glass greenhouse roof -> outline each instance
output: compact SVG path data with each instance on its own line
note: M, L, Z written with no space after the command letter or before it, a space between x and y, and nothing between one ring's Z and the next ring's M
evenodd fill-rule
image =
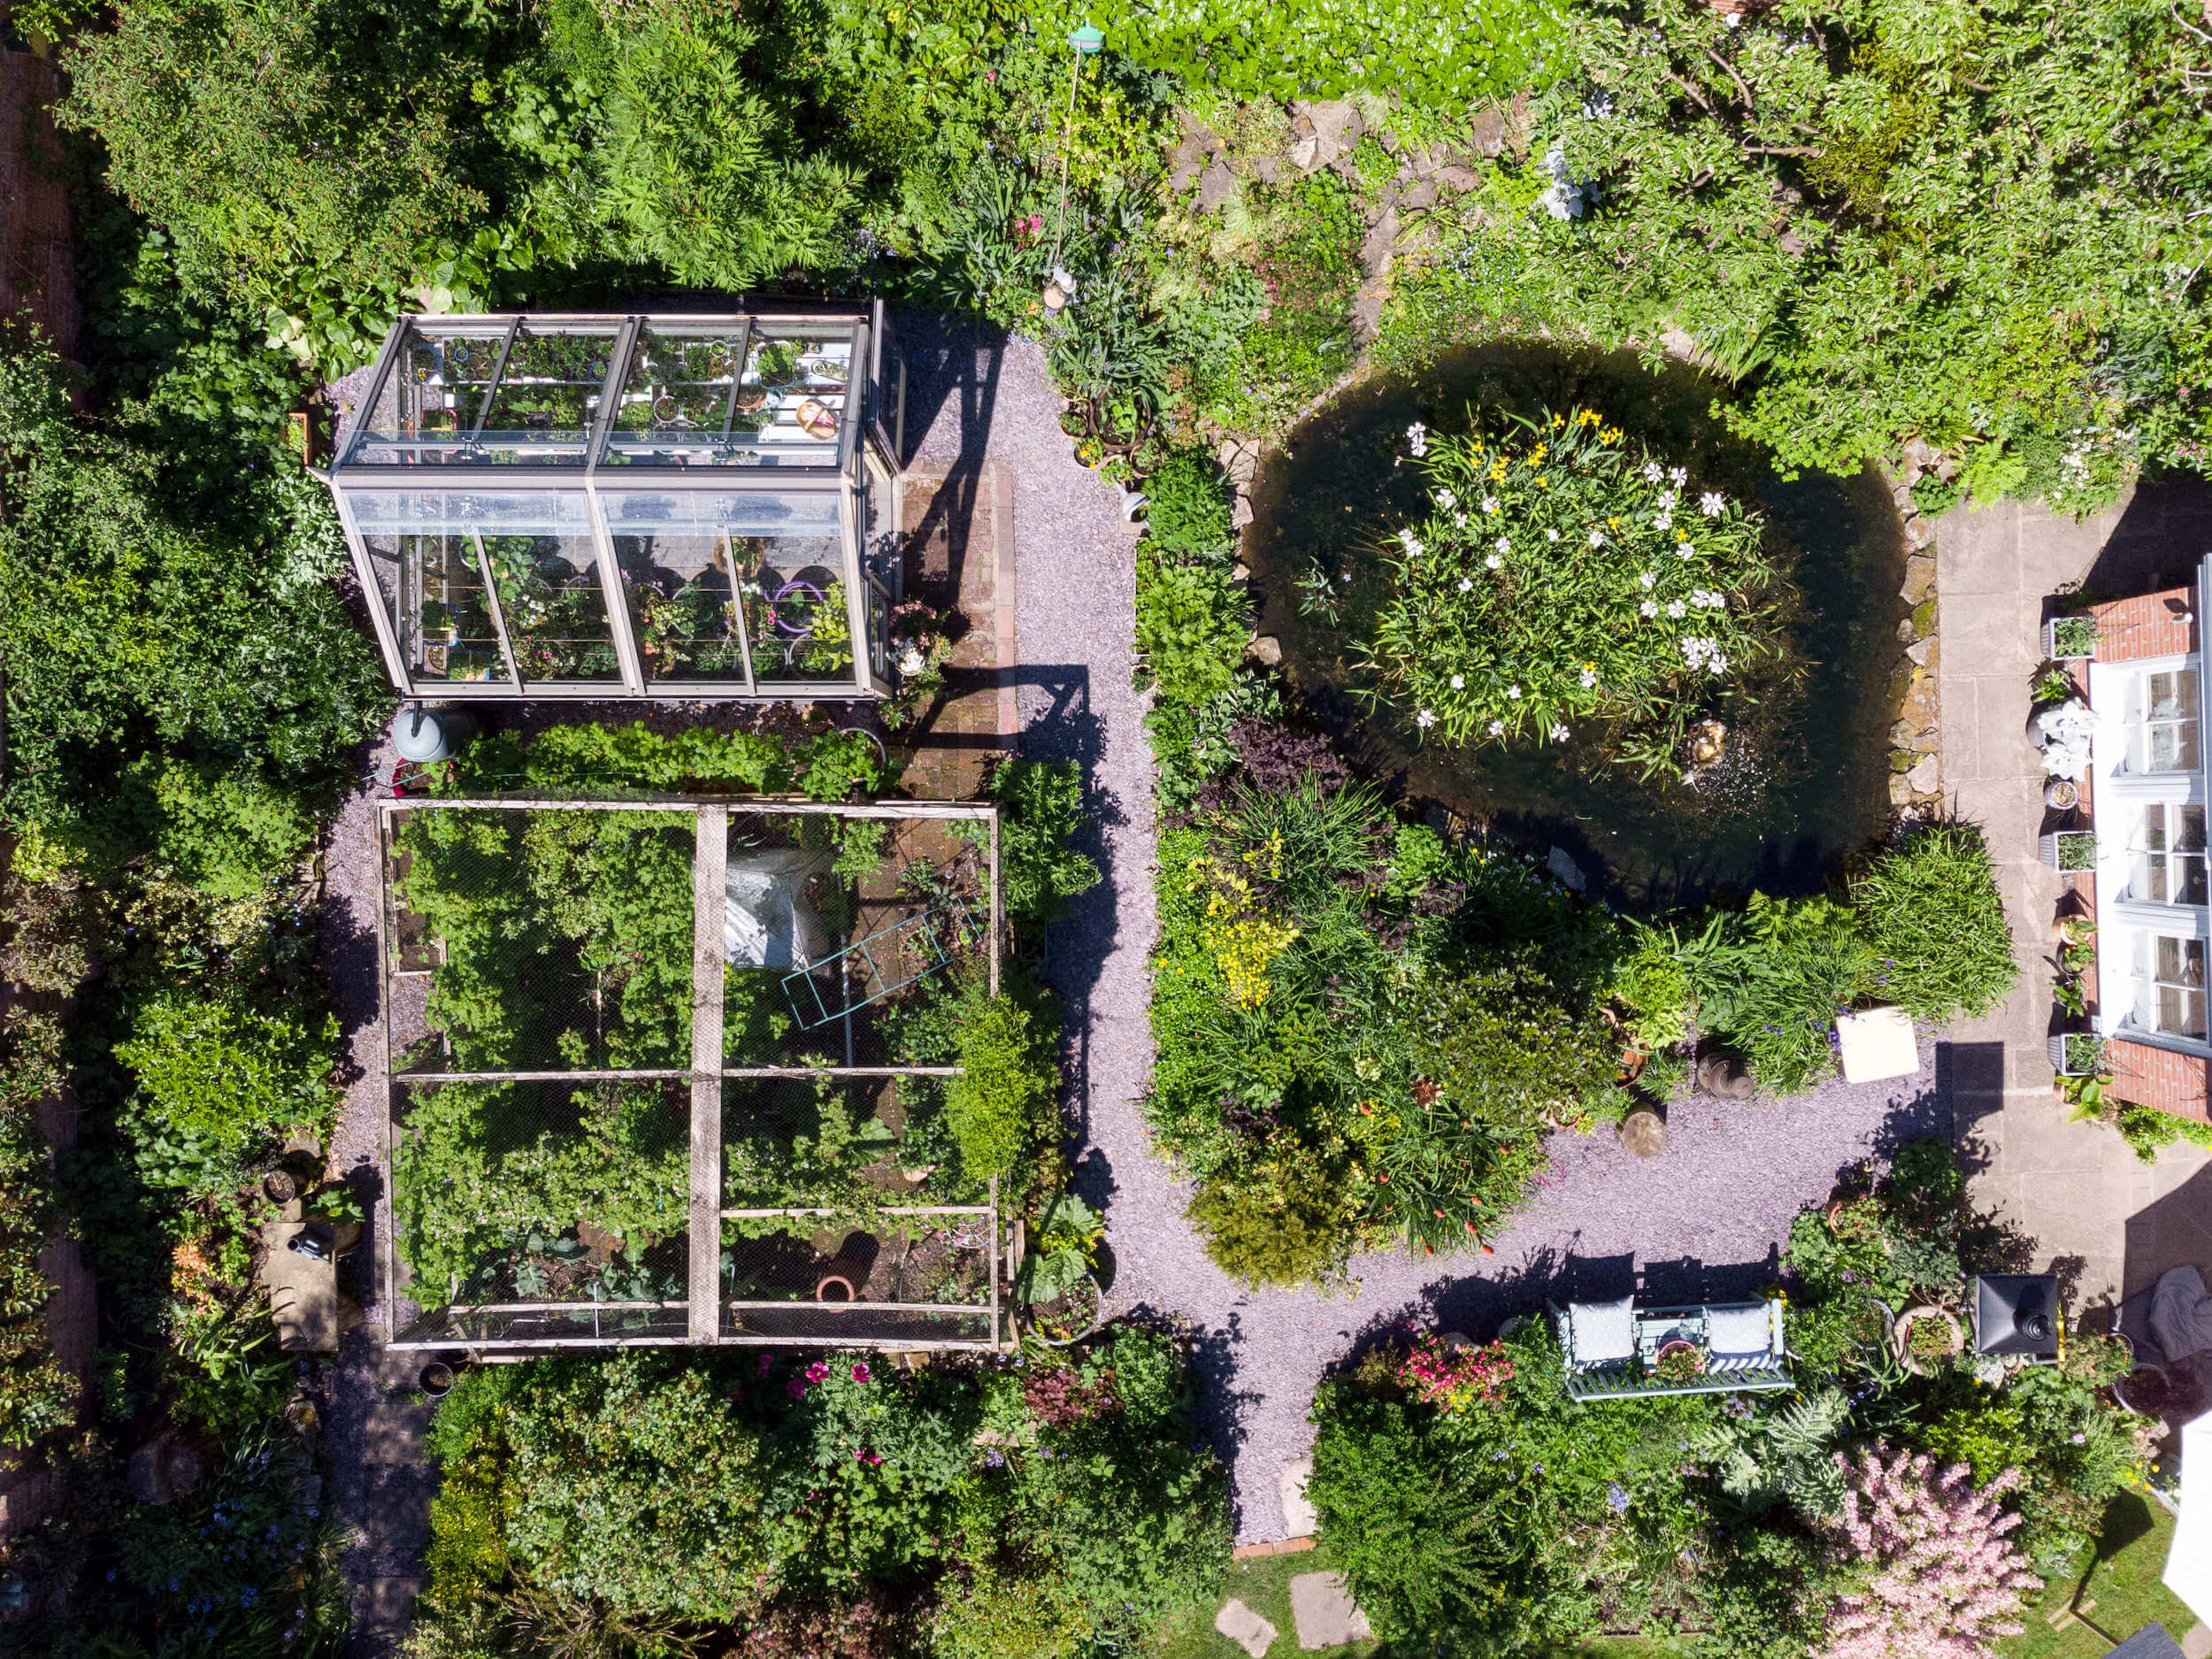
M903 380L878 304L735 316L403 317L388 336L360 414L342 437L330 480L395 683L407 695L485 697L635 695L696 697L852 698L888 691L887 628L899 588L895 530Z

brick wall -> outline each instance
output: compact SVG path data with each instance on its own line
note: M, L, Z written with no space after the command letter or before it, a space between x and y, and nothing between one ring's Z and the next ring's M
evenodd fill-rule
M2093 606L2089 613L2096 618L2100 631L2095 660L2104 663L2117 663L2185 654L2197 649L2194 588L2185 587Z
M2114 1079L2108 1092L2123 1101L2152 1107L2200 1121L2208 1121L2208 1094L2212 1092L2212 1060L2117 1038L2107 1044L2107 1065Z

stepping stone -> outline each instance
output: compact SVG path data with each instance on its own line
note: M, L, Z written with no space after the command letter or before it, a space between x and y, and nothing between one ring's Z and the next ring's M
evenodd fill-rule
M1252 1610L1240 1600L1232 1598L1218 1612L1214 1622L1217 1632L1235 1642L1255 1659L1263 1659L1279 1632L1272 1624Z
M1317 1516L1305 1492L1312 1472L1312 1459L1308 1457L1294 1461L1284 1469L1279 1478L1279 1486L1286 1537L1295 1538L1314 1535L1317 1531Z
M2200 1622L2185 1633L2179 1644L2185 1659L2204 1659L2212 1655L2212 1627Z
M1305 1573L1291 1579L1290 1593L1294 1620L1302 1650L1317 1650L1372 1639L1373 1632L1365 1615L1356 1606L1339 1572Z

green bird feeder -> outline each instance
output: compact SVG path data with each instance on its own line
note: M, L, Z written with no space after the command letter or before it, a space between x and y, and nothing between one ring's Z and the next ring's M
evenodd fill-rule
M1072 30L1067 38L1069 45L1081 57L1096 53L1102 50L1104 40L1103 33L1087 22Z

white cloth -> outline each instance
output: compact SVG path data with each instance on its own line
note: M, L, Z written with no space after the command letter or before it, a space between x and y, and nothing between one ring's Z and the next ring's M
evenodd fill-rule
M2212 1624L2212 1412L2188 1422L2182 1429L2179 1513L2162 1576L2165 1585L2202 1620Z
M2186 1264L2169 1271L2159 1279L2153 1294L2148 1321L2152 1337L2168 1359L2174 1360L2212 1348L2212 1298L2197 1267Z
M2079 782L2088 773L2094 720L2085 703L2075 698L2036 715L2033 740L2041 750L2047 775Z
M809 967L833 949L828 932L804 895L807 876L829 870L832 854L790 848L750 852L729 858L726 872L725 957L737 967L786 970Z

